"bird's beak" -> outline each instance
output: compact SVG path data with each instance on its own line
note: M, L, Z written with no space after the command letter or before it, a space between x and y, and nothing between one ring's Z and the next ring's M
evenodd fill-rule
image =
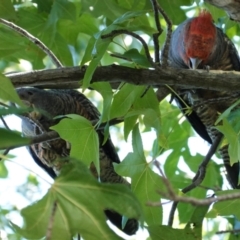
M194 70L198 68L199 64L203 61L201 59L197 58L189 58L190 62L190 66L189 67Z

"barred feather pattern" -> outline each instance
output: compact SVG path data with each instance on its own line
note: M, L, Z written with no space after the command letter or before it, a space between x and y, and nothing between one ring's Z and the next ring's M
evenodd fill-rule
M18 90L18 93L21 99L28 105L34 109L34 111L30 112L27 117L23 118L23 133L26 135L38 135L44 132L49 131L49 127L56 124L61 119L52 119L56 116L68 114L78 114L90 120L98 120L100 114L93 104L83 95L73 90L50 90L46 91L38 89L23 88ZM59 173L61 166L59 166L62 158L69 156L70 146L67 142L61 139L54 140L33 145L32 148L35 153L40 159L45 164L49 167L53 167L57 174ZM120 161L116 153L115 159L110 159L100 147L101 152L100 156L105 165L112 166L112 161L120 163ZM111 182L110 178L107 182ZM30 125L29 122L28 117L30 120Z
M33 110L24 116L20 116L22 119L22 130L24 135L29 136L35 136L51 130L50 127L58 123L61 119L54 119L55 116L70 114L78 114L91 121L98 121L100 114L95 106L82 94L75 90L66 89L68 90L45 90L34 88L21 88L16 90L22 101ZM38 165L46 170L51 177L55 178L61 170L62 166L68 162L68 158L71 146L61 138L36 144L31 145L28 150ZM103 131L98 131L100 146L99 152L100 162L100 175L99 177L94 164L92 162L89 169L96 178L100 177L101 182L116 183L124 184L130 186L128 182L114 171L113 162L120 163L119 158L113 145L110 138L102 146L103 138ZM105 213L112 223L121 229L122 223L122 216L107 209ZM126 224L123 230L126 233L130 235L134 234L138 228L138 221L135 219L129 219Z
M240 62L237 50L234 45L222 31L213 25L210 13L202 12L198 17L189 19L179 25L177 29L173 33L170 45L169 58L170 66L178 68L203 69L208 68L216 70L223 70L227 71L232 70L240 71ZM186 117L199 135L211 144L214 140L220 134L214 125L219 115L234 103L238 99L235 97L231 97L233 93L224 91L223 92L200 89L176 89L178 96L175 96L175 100L182 111L186 113ZM231 167L227 146L223 146L219 151L224 163L227 173L227 178L232 187L236 188L240 188L238 184L239 167L239 163L236 163ZM200 57L199 52L195 52L193 48L191 51L191 56L187 55L188 48L191 48L192 41L189 41L188 46L186 42L191 34L198 37L202 43L200 43L201 47L208 43L204 40L211 36L214 41L212 47L206 48L211 50L205 59ZM205 33L201 31L202 18L204 18L204 27L214 28L206 37ZM198 19L197 25L194 26L193 33L189 33L192 23ZM193 111L189 115L187 114L186 103ZM200 51L205 51L204 46Z

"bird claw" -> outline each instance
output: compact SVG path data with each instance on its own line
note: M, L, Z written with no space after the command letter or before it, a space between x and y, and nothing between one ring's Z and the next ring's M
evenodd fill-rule
M210 66L209 65L205 65L204 67L209 74L210 68Z

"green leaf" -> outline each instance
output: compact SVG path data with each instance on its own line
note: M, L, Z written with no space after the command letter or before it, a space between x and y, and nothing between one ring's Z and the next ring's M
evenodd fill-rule
M119 25L127 21L129 22L133 21L136 17L141 16L146 14L146 13L145 9L144 11L133 11L124 13L122 16L117 18L113 23L113 24L118 25Z
M159 103L157 99L156 95L152 88L149 88L143 96L136 98L135 99L133 105L131 109L126 115L124 119L124 136L125 140L127 139L128 135L134 126L137 120L137 119L140 115L144 115L143 121L147 129L148 128L154 128L157 130L157 134L160 134L161 119L160 116ZM144 89L143 92L145 91Z
M84 239L98 240L100 235L102 239L116 240L121 238L113 232L107 225L104 209L110 209L118 212L129 218L133 218L140 219L142 214L140 204L127 186L115 184L108 184L98 183L86 167L82 163L74 161L64 166L61 173L47 193L42 199L34 204L23 209L21 213L24 219L25 225L22 229L14 225L17 230L25 237L34 239L44 237L47 231L54 203L57 203L56 211L53 217L53 227L51 233L51 239L65 240L69 239L79 231Z
M162 1L161 3L161 7L163 8L167 15L170 20L171 18L171 20L174 25L178 25L179 24L185 20L186 20L186 16L185 12L182 8L182 6L190 6L192 5L192 1L190 0L184 0L180 1Z
M157 116L160 117L160 113L159 102L157 98L156 94L153 89L152 87L151 87L146 90L148 91L143 90L144 95L137 99L134 103L134 109L142 110L143 109L151 109L155 111Z
M138 118L138 114L136 114L132 116L126 116L124 119L124 138L126 142L129 134L132 130L136 123Z
M188 223L190 224L192 220L191 220L194 215L194 213L196 210L196 206L194 206L190 204L180 202L177 207L179 215L179 222L182 223ZM196 188L191 191L185 194L184 195L184 196L189 197L193 197L199 199L207 198L206 197L207 191L206 189ZM190 180L187 184L186 182L186 178L182 177L183 178L178 180L181 181L183 186L185 187L191 183L192 182L190 178ZM179 172L179 175L187 174L185 172ZM181 192L177 194L182 194ZM175 184L174 186L176 186ZM172 184L172 181L171 182Z
M111 104L113 96L113 92L110 83L106 82L102 82L100 83L95 83L91 84L92 87L102 95L103 101L103 110L101 116L101 118L99 122L105 122L109 120L109 116L110 112Z
M8 176L8 171L4 163L3 159L1 159L0 164L0 178L7 178ZM0 154L0 158L2 158L1 153Z
M195 207L194 211L188 223L185 227L186 230L189 234L190 236L191 234L195 237L193 238L202 239L202 223L205 216L210 206L210 203L209 205L203 206L199 206Z
M190 234L189 233L186 229L176 229L169 227L171 226L156 225L152 225L148 227L149 232L152 240L174 240L178 239L191 240L196 239L193 237L195 237L194 233Z
M99 23L90 13L84 12L77 18L77 20L74 24L71 20L61 19L59 20L58 25L58 30L62 37L69 43L74 46L79 45L75 50L86 51L86 49L85 45L89 44L89 42L84 39L83 38L83 34L85 34L89 35L88 38L95 34L99 32ZM76 58L76 55L72 57ZM83 61L81 55L81 60ZM95 38L94 41L95 43ZM92 52L92 47L91 50Z
M16 20L16 15L14 7L11 1L7 0L1 0L0 3L0 18L1 18L12 21Z
M140 86L136 86L129 84L124 84L122 88L115 94L113 100L110 113L110 119L116 118L119 117L123 117L128 111L129 110L136 99L138 97L143 93L144 89L144 87Z
M69 47L67 43L63 37L58 33L55 34L54 40L51 46L51 50L56 54L61 62L64 66L72 66L73 64L72 56L69 50Z
M136 49L131 49L127 51L122 54L117 53L114 55L118 55L119 57L126 58L130 61L131 61L141 66L147 67L151 67L151 64L150 64L148 59L144 55L140 54L138 50Z
M96 18L92 18L94 17L90 14L88 13L84 13L78 18L77 23L79 30L79 32L87 34L91 36L97 33L99 30L98 22Z
M51 10L51 12L49 16L49 24L55 24L57 20L61 18L64 19L72 20L73 22L76 21L77 14L76 11L76 6L71 2L63 0L55 0L53 3Z
M18 24L23 28L25 29L35 36L39 37L39 33L41 33L45 27L46 21L46 19L44 15L39 13L35 8L20 8L18 11L19 20Z
M92 59L92 51L94 47L96 40L94 36L92 36L89 41L88 40L87 46L80 65L81 67L85 64Z
M223 184L223 179L221 175L218 173L221 173L222 169L222 165L220 165L213 161L210 161L208 164L207 168L207 172L205 177L202 183L203 186L214 186L220 188L218 189L222 188ZM203 160L203 155L202 158Z
M139 200L141 202L144 213L145 219L148 225L157 224L161 223L162 219L162 209L160 206L156 208L148 206L146 206L146 202L158 202L160 198L159 194L157 192L158 189L164 190L165 188L161 179L160 176L153 172L149 165L146 161L143 150L141 138L138 128L138 125L136 125L133 130L132 136L133 140L133 153L129 153L121 163L117 165L115 165L115 169L120 175L125 176L131 177L132 181L132 190Z
M230 113L227 118L227 119L229 123L235 131L237 133L239 133L240 131L240 109L236 109Z
M133 130L132 137L132 143L133 149L133 153L139 157L141 159L145 159L143 148L141 136L139 131L138 124L136 124Z
M215 125L216 125L225 118L227 118L233 109L238 105L239 105L240 101L240 99L238 100L223 112L218 118L215 123Z
M27 112L27 108L18 108L9 106L8 108L1 108L0 106L0 116L3 116L11 114L21 115Z
M22 50L24 46L24 42L27 41L24 39L18 34L8 29L4 29L0 28L0 57L4 57L9 56L14 53Z
M158 141L160 146L163 148L175 148L172 145L173 142L176 143L176 141L182 143L183 137L182 139L182 135L183 131L179 131L180 126L176 120L180 112L177 108L170 104L165 101L164 101L160 103L161 115L161 122L162 126L161 127L161 131L158 137ZM180 135L176 138L178 132L178 134ZM190 126L189 124L189 128L190 130ZM175 134L176 131L176 136Z
M211 210L207 215L207 217L211 217L224 216L235 215L239 220L240 218L240 211L239 207L240 201L239 199L229 199L231 200L224 201L220 201L213 204L213 206ZM236 193L239 193L239 190L226 190L224 191L220 191L216 192L217 197L218 196L229 195Z
M113 21L118 17L123 15L125 13L125 9L119 7L119 5L113 0L87 0L89 1L84 1L82 2L83 8L83 10L87 10L90 8L88 7L93 7L92 14L96 17L102 16L104 12L104 15L105 17Z
M101 38L101 33L97 33L99 34L95 34L95 36L96 40L91 53L93 58L88 67L87 68L86 73L85 73L82 86L83 86L83 89L85 89L90 86L89 85L92 78L93 74L95 70L99 64L102 57L105 53L107 49L107 48L111 42L111 40L110 38L104 39Z
M223 133L227 140L229 144L228 149L229 154L230 158L230 163L231 165L237 162L240 158L240 145L238 132L237 134L232 127L226 119L223 119L222 124L221 126L216 126L216 127L219 131Z
M99 63L106 51L109 45L112 41L112 40L113 39L109 38L102 39L101 36L105 34L109 33L114 30L119 28L118 24L123 22L125 21L129 21L133 18L139 15L143 15L143 12L136 13L134 12L135 13L130 13L123 16L122 15L124 14L120 14L121 17L119 18L107 27L102 31L94 35L95 39L95 43L93 47L93 37L91 40L86 51L83 59L81 63L81 67L86 61L86 59L89 59L89 53L92 48L91 52L92 56L92 60L90 63L84 76L83 83L83 87L84 89L88 87L92 78L94 72ZM140 64L147 64L148 67L148 64L145 60L144 56L142 56L140 61L140 55L139 53L138 57L134 56L142 63ZM112 7L111 9L112 11L115 7L115 3L111 2L113 1L108 1L107 6L108 9L112 3ZM99 2L99 1L95 2L94 3L94 11L97 4L98 6ZM104 1L105 0L101 1L101 8L104 4ZM119 11L119 8L115 9Z
M66 118L63 119L56 125L50 128L58 132L61 138L69 142L70 142L71 146L70 157L78 159L82 161L87 165L91 165L89 164L93 161L99 174L99 146L98 135L90 121L83 117L78 115L70 114L72 115L65 115L72 119Z
M142 9L146 6L147 9L149 9L146 3L146 0L133 0L132 3L132 10L135 10ZM127 3L128 1L128 0L124 0L123 3L124 5L126 1Z
M24 106L24 105L20 99L13 86L10 79L6 77L2 74L0 74L0 99L7 100L5 101L10 101L16 103L20 106Z
M18 132L8 130L4 128L0 128L0 149L6 149L12 147L28 145L30 142L30 140L28 138L22 137L20 133Z
M37 3L37 6L40 12L45 12L49 13L51 10L51 9L53 2L52 0L43 0L45 1L39 0L33 0L33 2Z

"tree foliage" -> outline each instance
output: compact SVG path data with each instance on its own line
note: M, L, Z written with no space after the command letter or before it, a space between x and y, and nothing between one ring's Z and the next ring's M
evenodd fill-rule
M76 160L64 167L60 175L50 187L47 193L36 201L30 200L32 205L20 210L25 224L9 223L5 216L17 210L14 205L5 209L0 206L0 226L8 235L8 239L39 239L45 236L49 239L69 239L78 233L85 239L120 239L125 239L107 226L103 209L112 209L122 214L127 218L137 218L142 228L148 231L149 239L210 239L222 226L222 222L227 223L225 230L236 229L239 217L239 198L233 198L228 201L214 203L210 211L209 205L180 201L174 216L174 227L166 226L170 213L170 204L159 204L167 199L174 200L169 193L170 189L177 196L191 197L201 200L213 195L233 194L238 191L228 190L224 174L222 174L223 164L216 156L207 166L207 172L202 184L186 194L181 193L181 190L190 184L205 154L192 142L197 139L189 124L176 106L170 103L168 98L159 102L156 88L150 86L126 83L117 86L105 81L104 77L98 82L90 82L97 67L115 64L139 70L152 68L159 67L159 63L154 63L153 58L148 56L148 51L152 57L157 48L153 43L153 36L157 31L151 0L12 0L1 0L0 5L0 17L22 28L45 44L46 48L52 51L64 67L88 65L83 79L79 79L79 90L84 92L89 89L87 96L97 105L101 112L100 121L94 126L88 121L77 116L71 116L52 128L64 139L71 143L71 157ZM56 62L39 47L38 40L30 41L30 37L23 36L18 31L1 21L0 28L0 98L0 118L13 114L17 115L26 111L9 78L3 75L9 72L21 72L35 70L56 68ZM95 128L104 122L106 137L109 130L120 145L121 141L126 141L129 149L122 149L116 144L125 155L120 164L116 164L115 169L119 174L131 179L131 191L124 186L98 183L91 175L87 167L92 160L98 166L98 141ZM157 0L174 26L180 23L190 16L196 15L200 8L206 8L211 12L216 23L238 44L239 27L227 17L224 11L198 1L182 0L174 1ZM4 164L13 156L7 153L14 147L29 145L32 140L22 136L20 132L9 130L3 120L0 129L0 158L0 178L8 178L8 170ZM223 132L230 146L229 151L233 161L237 161L239 156L239 129L238 125L239 112L231 113L231 109L220 117L224 124L217 129ZM166 41L167 25L163 17L159 15L162 32L158 38L161 49ZM36 176L29 175L27 181L35 186L39 184ZM117 118L123 122L115 126L109 126L108 122ZM19 107L8 106L7 102L17 103ZM40 80L31 86L43 86ZM233 239L233 235L227 234L225 239ZM71 133L81 133L81 138ZM62 87L53 84L52 88ZM15 158L21 161L21 155ZM53 210L56 203L58 209ZM220 222L217 216L222 216ZM196 152L191 151L192 146ZM153 203L159 203L155 207ZM85 145L84 149L79 147Z

